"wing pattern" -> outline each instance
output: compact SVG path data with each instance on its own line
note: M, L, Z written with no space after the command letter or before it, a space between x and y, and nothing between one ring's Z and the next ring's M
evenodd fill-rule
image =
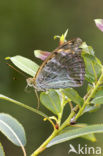
M36 79L35 85L36 83L36 88L38 88L40 90L56 89L61 88L78 87L82 85L84 80L85 72L85 68L83 59L81 56L81 51L82 51L79 47L81 43L81 42L79 42L79 46L77 42L77 40L78 38L70 42L70 41L66 43L61 47L57 49L53 52L50 54L54 56L50 59L48 60L39 73ZM79 40L80 41L82 41L80 39Z

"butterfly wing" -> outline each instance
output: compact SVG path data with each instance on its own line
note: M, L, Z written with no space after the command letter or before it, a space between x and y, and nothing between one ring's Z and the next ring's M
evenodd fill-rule
M36 83L36 88L39 90L41 90L56 89L61 88L78 87L82 85L83 83L85 72L84 62L81 56L81 50L79 47L82 41L81 42L80 38L78 43L78 37L77 39L67 42L63 45L54 51L51 55L50 59L47 59L46 63L45 64L37 75L35 85Z

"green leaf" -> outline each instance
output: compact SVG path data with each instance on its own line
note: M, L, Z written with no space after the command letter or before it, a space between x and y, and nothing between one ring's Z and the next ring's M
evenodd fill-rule
M91 134L81 136L82 138L88 140L92 142L96 142L96 138L94 134L93 133Z
M103 96L99 96L101 97L97 97L92 100L91 103L98 104L103 104Z
M69 99L72 99L70 100L77 104L81 106L82 106L82 105L84 101L82 97L81 98L77 91L72 88L68 88L61 91L64 93Z
M5 156L5 154L2 144L0 142L0 156Z
M8 97L4 95L0 94L0 99L6 100L20 106L33 112L34 112L39 115L43 117L48 119L49 121L49 116L48 116L39 110L33 108L28 106L29 105L26 105L18 101Z
M103 96L103 87L99 87L98 90L95 95L95 99L97 97Z
M79 47L82 48L82 53L87 53L91 55L95 55L93 54L95 53L92 47L87 45L86 42L83 42L81 46Z
M4 113L0 113L0 131L13 143L18 146L24 146L26 143L26 139L25 132L23 127L16 119L9 115Z
M88 83L87 90L87 92L91 91L89 90L93 88L93 85Z
M96 138L95 135L92 132L91 134L84 135L80 137L85 139L91 141L91 142L95 142L96 141ZM87 124L82 124L81 122L80 124L77 124L78 127L77 128L82 128L83 127L89 126ZM76 128L76 127L75 127Z
M91 112L89 113L95 112L100 109L100 105L98 104L96 104L92 106L90 105L86 106L86 107L83 112L83 114L87 112Z
M31 60L26 58L22 56L20 56L18 55L13 57L7 58L11 60L13 64L14 64L20 69L26 73L32 76L36 76L35 75L39 67L38 65Z
M66 42L66 38L68 33L68 29L67 29L64 34L60 35L62 36L56 35L54 36L54 40L55 39L59 38L60 40L60 44L64 44L62 43Z
M40 100L43 105L49 110L55 114L57 115L57 114L61 112L61 102L59 94L54 90L52 89L47 92L42 92L40 95Z
M96 56L91 55L84 53L86 54L82 54L85 64L85 72L86 72L85 76L87 81L91 83L96 82L99 77L100 77L101 73L101 65L102 67L100 60L95 57Z
M59 135L67 132L70 131L82 128L88 126L87 124L80 123L76 124L76 125L72 127L71 125L71 127L67 127L62 130L59 134ZM94 134L92 132L91 134L80 136L80 137L88 140L94 142L96 141L96 138Z
M102 87L100 88L99 88L95 95L94 99L91 101L91 103L96 104L103 104L103 87Z
M69 129L68 132L63 133L55 137L47 146L48 147L50 147L56 144L57 144L67 141L77 138L82 136L87 135L94 133L103 133L103 124L95 124L97 125L92 125L81 128L80 128L73 130L70 131Z

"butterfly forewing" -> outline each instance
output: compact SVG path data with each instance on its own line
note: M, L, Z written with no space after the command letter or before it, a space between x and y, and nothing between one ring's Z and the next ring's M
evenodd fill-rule
M83 83L85 72L84 62L81 56L81 48L78 47L82 44L82 40L77 38L77 39L72 40L65 43L61 46L55 50L51 53L51 57L50 55L45 62L42 67L39 71L35 78L35 87L39 90L44 91L42 90L55 89L62 88L77 87L81 86Z

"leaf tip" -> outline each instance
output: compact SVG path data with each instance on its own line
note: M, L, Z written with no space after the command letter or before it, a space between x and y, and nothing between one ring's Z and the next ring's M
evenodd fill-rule
M97 28L103 32L103 19L94 19L95 25L96 23Z
M96 138L94 138L96 137L92 138L91 142L92 140L92 142L96 142Z
M34 53L35 57L40 58L38 59L45 60L50 54L50 52L39 50L34 50Z
M5 60L10 60L10 57L5 57Z

